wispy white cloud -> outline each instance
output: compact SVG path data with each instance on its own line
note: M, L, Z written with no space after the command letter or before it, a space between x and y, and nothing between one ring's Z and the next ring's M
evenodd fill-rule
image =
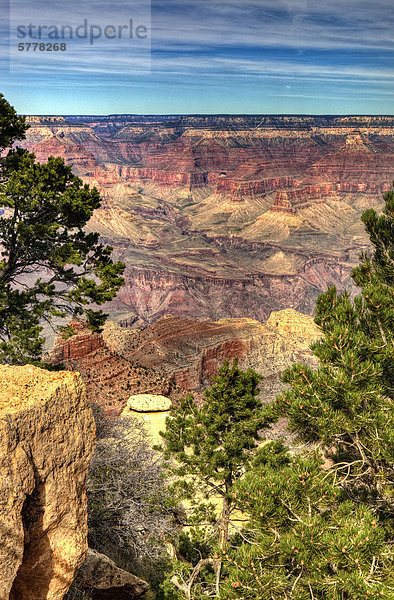
M257 47L279 46L328 49L351 48L394 48L393 28L394 22L394 13L391 0L378 0L374 2L363 0L325 0L251 0L218 2L207 0L170 0L166 2L155 2L156 11L153 12L153 38L158 48L173 49L184 43L190 48L213 46L225 46L233 44Z
M69 45L67 56L15 56L17 69L10 85L25 73L27 78L35 76L50 83L52 88L66 89L70 82L78 89L105 89L107 94L109 85L116 91L146 86L150 93L160 95L161 91L172 89L175 96L182 90L214 90L255 89L284 98L317 98L330 97L333 101L365 95L390 101L394 87L394 13L391 0L152 0L152 63L145 49L115 40L111 42L99 41L93 46L80 44ZM33 20L42 24L80 24L86 18L92 23L121 25L129 22L130 17L150 23L150 0L50 0L11 0L14 23ZM0 69L6 67L8 47L7 23L0 24Z

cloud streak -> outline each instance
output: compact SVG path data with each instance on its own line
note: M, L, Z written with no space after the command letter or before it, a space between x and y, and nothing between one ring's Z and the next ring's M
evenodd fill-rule
M339 106L342 99L349 99L345 111L352 102L362 110L359 98L375 98L386 111L394 89L394 13L391 0L268 0L152 0L151 8L148 0L77 0L52 0L49 4L41 0L11 0L15 24L18 20L39 19L44 24L80 24L87 17L91 23L120 25L142 14L149 23L151 12L152 60L140 49L114 39L111 43L99 40L93 47L81 44L71 44L66 56L24 56L16 55L18 69L3 79L12 90L23 77L30 82L44 81L49 94L53 90L53 97L72 86L73 90L93 98L105 90L106 103L113 99L115 113L120 90L135 90L151 105L152 95L177 107L179 102L196 102L192 95L198 89L210 96L209 104L220 112L225 94L232 98L235 113L239 97L243 99L238 111L247 112L248 100L256 92L263 107L268 106L264 98L294 98L298 111L302 98L327 100L327 106ZM0 69L6 70L8 42L4 25L0 43ZM256 112L257 99L255 94L251 110Z
M394 14L391 1L381 0L374 2L359 0L349 0L345 3L337 0L316 1L300 0L254 0L215 2L204 0L197 2L191 0L179 1L170 0L169 2L155 2L152 21L153 38L157 48L172 49L184 44L191 48L214 46L242 45L246 47L294 47L326 49L357 48L371 48L394 49L393 29L394 23Z

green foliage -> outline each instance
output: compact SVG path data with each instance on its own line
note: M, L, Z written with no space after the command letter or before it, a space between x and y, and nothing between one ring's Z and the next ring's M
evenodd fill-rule
M25 132L28 127L25 122L25 116L18 116L14 109L6 100L2 94L0 94L0 151L11 146L16 141L25 139Z
M0 165L0 205L5 211L0 220L0 243L2 250L0 257L0 361L19 364L40 359L44 340L41 335L43 321L50 323L55 319L70 316L86 318L90 327L96 330L104 323L106 316L102 311L89 308L91 304L101 305L114 297L124 281L122 277L124 266L121 262L114 263L111 259L112 247L101 245L98 233L86 233L84 228L96 209L100 206L100 197L96 188L91 189L72 173L61 158L50 157L45 164L35 163L35 156L21 149L10 150ZM0 148L4 148L15 140L23 138L24 120L16 116L14 111L4 99L0 96Z
M169 425L169 452L178 462L175 473L186 478L177 483L185 494L195 499L195 489L190 484L195 476L202 486L219 490L231 472L231 486L226 488L227 507L237 508L250 518L247 526L231 534L225 545L219 544L214 528L196 527L183 536L178 548L181 553L164 585L166 598L173 600L184 598L199 600L208 596L230 600L353 600L394 598L392 535L393 454L394 326L394 192L385 195L385 210L381 216L369 210L362 216L373 246L373 255L362 254L361 262L351 275L362 293L353 300L348 292L338 294L334 287L318 298L315 319L324 337L311 347L320 364L316 369L299 364L287 369L282 380L290 386L266 411L267 419L287 416L290 428L311 449L308 455L299 452L293 455L279 443L268 443L256 451L255 439L249 448L244 442L243 428L232 436L226 426L225 414L233 418L232 410L242 389L232 383L231 403L220 387L213 392L214 407L196 408L191 398L185 400ZM264 422L264 412L256 407L260 422ZM208 432L205 450L204 427Z
M61 332L62 338L66 340L75 335L76 331L74 327L70 324L59 328L59 332Z
M338 475L351 497L360 499L381 510L389 510L392 504L394 444L393 413L394 371L393 363L394 327L394 192L385 194L386 207L381 217L371 210L364 212L363 219L374 248L373 256L362 255L360 264L353 272L353 279L362 291L353 301L347 291L340 294L333 288L318 298L315 320L322 330L323 338L312 346L314 353L321 361L316 371L298 363L284 373L283 381L291 386L276 402L277 414L288 416L291 429L305 442L319 442L335 462Z
M193 598L213 594L220 576L221 564L217 555L226 549L230 520L234 504L231 492L234 483L241 477L252 460L259 436L259 431L266 423L260 400L258 387L261 377L253 370L242 371L235 360L231 367L227 362L221 367L210 389L205 392L205 401L201 408L197 406L190 395L181 401L180 407L174 408L166 422L166 432L161 434L166 441L165 458L174 460L171 466L171 472L177 478L172 488L179 499L187 499L190 506L188 524L193 526L180 537L178 552L183 561L175 561L164 585L166 598L182 598L191 593Z
M196 405L191 394L181 401L180 407L172 410L171 415L166 422L166 432L161 434L165 441L165 458L175 458L174 473L182 478L187 474L188 478L179 483L183 494L189 498L194 496L195 483L206 498L220 493L225 494L227 487L242 474L252 455L252 451L256 446L259 431L265 423L264 415L258 395L258 385L261 377L251 369L245 372L240 370L236 360L231 367L227 361L213 379L213 386L205 392L205 402L200 408Z
M296 600L356 600L388 598L394 593L392 572L393 560L385 540L385 532L372 511L362 504L354 504L345 498L335 482L335 473L322 470L319 455L292 457L279 443L270 443L261 450L254 466L236 486L234 498L238 505L250 515L250 522L240 535L234 537L224 563L224 573L220 597L224 599L236 598L254 600L282 600L288 598Z

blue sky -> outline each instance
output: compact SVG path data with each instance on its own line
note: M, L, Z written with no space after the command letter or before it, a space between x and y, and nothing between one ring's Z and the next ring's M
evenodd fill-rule
M69 40L67 53L59 54L17 52L17 42L35 41L29 38L17 39L13 28L8 34L7 0L0 0L3 18L0 42L0 90L20 113L30 114L185 113L298 113L321 114L394 114L394 13L392 0L192 0L132 0L127 1L71 0L67 3L56 0L11 0L11 25L31 22L52 25L70 23L75 26L86 20L99 26L129 24L130 19L148 25L149 37L140 43L126 39L86 41ZM11 73L9 69L9 46L11 50Z

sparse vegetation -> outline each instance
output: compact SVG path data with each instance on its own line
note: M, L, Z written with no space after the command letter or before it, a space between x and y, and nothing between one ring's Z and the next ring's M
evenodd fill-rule
M88 504L89 546L107 555L121 567L151 580L159 575L154 571L160 571L168 556L166 548L167 540L175 534L177 509L165 479L162 456L152 449L143 426L139 420L127 417L114 420L105 418L101 409L96 406L95 411L98 440L96 451L92 461L87 486Z

